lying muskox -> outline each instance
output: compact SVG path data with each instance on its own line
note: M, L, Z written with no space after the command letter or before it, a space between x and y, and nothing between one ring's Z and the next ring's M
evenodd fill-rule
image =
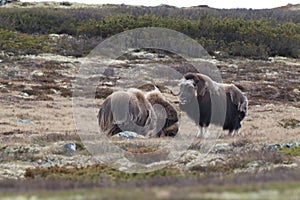
M168 136L176 136L178 129L178 117L175 109L163 96L158 89L147 93L144 95L142 91L137 89L129 89L127 92L121 91L115 92L106 98L101 107L98 116L98 121L101 132L109 136L111 136L124 131L130 131L135 132L141 135L153 137Z
M202 137L204 133L203 129L208 127L211 123L222 126L224 130L229 130L229 135L236 135L241 127L240 121L241 122L247 114L248 106L248 101L246 96L233 84L227 84L217 83L207 76L199 73L187 73L181 81L179 85L180 86L180 90L177 96L179 96L179 106L182 111L186 112L188 116L200 126L200 129L196 137Z

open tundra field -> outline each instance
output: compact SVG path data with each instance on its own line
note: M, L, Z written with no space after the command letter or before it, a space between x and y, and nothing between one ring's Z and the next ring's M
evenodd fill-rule
M201 139L194 138L190 146L166 168L146 173L128 173L117 170L98 162L86 148L78 134L73 117L72 86L80 66L94 61L84 58L65 57L46 54L35 56L13 56L3 53L0 64L0 99L1 103L0 124L0 189L1 199L9 199L18 197L22 199L40 198L51 199L63 198L70 199L104 199L108 198L137 199L169 198L176 199L296 199L300 196L300 102L299 80L300 70L300 60L277 57L262 61L240 58L219 60L215 59L208 60L220 70L224 83L235 83L249 98L249 114L242 123L241 135L230 138L224 130L208 155L204 157L200 155L201 147ZM97 112L105 98L114 91L125 89L117 84L118 77L113 71L133 69L137 66L152 67L168 66L182 73L193 69L186 61L175 55L159 51L141 50L129 53L115 60L98 61L108 63L111 70L95 79L97 84L94 102L95 112L90 115L97 121ZM113 143L132 153L137 153L146 157L149 152L155 152L158 144L167 143L173 139L164 138L153 138L113 139ZM171 95L168 89L176 90L176 85L172 88L167 88L162 85L158 85L167 99L178 108L178 99ZM65 146L69 143L74 143L76 147L75 151ZM147 85L143 85L141 89L148 91ZM130 165L121 165L130 171ZM147 73L142 73L145 79L149 78ZM166 153L159 150L159 154Z
M255 10L249 9L216 9L205 6L181 8L165 5L153 7L121 5L88 5L65 2L45 2L41 3L13 2L0 7L0 199L223 199L299 199L300 195L300 20L299 5L289 5L272 9ZM198 68L225 83L234 83L249 99L248 114L242 122L241 134L234 137L212 125L209 129L212 138L197 138L197 127L179 110L179 99L170 93L179 91L179 81L186 72L196 72ZM100 137L97 116L104 99L115 91L123 91L133 86L145 92L153 89L153 83L178 112L180 134L174 138L166 137L155 138L141 137L131 132L123 133L126 137ZM144 49L126 49L126 53L114 56L123 50L122 41L109 39L126 39L126 45L135 44L137 37L119 37L121 32L145 27L157 27L154 36L146 31L138 35L148 38ZM206 50L199 59L184 58L183 51L187 50L193 58L199 43ZM172 37L167 30L177 31L190 38ZM181 53L175 54L154 45L159 45L177 49ZM95 47L104 41L107 52ZM104 54L97 57L97 50Z

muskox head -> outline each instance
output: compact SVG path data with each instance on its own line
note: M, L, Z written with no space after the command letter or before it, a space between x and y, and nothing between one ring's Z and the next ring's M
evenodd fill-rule
M197 94L196 90L195 83L191 80L182 79L180 82L179 87L180 87L180 91L178 95L179 97L180 104L185 104L190 103L191 100L195 98Z
M180 90L178 94L180 103L182 105L188 104L195 100L197 97L200 98L206 96L204 95L209 95L208 91L208 87L207 83L204 78L196 74L192 73L189 73L185 75L183 79L181 79L179 84Z

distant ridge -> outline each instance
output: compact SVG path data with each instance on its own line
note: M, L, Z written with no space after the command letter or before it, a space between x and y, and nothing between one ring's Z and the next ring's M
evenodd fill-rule
M288 4L285 6L283 6L275 8L275 9L288 10L295 10L299 11L300 9L300 4Z
M6 7L19 7L23 8L30 7L42 7L63 8L82 8L95 7L99 8L104 7L116 7L120 6L125 7L159 7L172 9L193 9L191 10L198 9L206 9L215 10L213 9L220 10L217 8L211 7L208 5L199 5L187 7L178 7L166 4L162 4L155 6L139 6L123 4L91 4L79 3L69 2L61 0L60 2L54 2L50 0L49 1L39 2L20 2L20 0L0 0L0 6L2 6L6 4ZM300 10L300 4L286 4L288 5L272 8L276 10ZM239 8L231 8L233 9L224 9L227 10L235 10ZM252 10L258 10L256 9L249 9ZM4 2L6 3L1 3Z

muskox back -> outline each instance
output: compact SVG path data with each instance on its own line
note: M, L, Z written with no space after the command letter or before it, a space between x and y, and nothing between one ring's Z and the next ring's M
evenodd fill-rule
M101 107L98 114L98 122L101 130L105 133L110 136L117 134L117 133L122 131L115 121L117 121L121 122L122 121L126 121L126 115L125 117L126 112L123 112L120 117L117 113L114 113L114 111L112 107L112 103L113 95L119 99L120 99L119 104L126 104L130 98L130 97L127 93L123 92L116 92L106 98ZM115 120L114 118L115 115Z
M154 129L155 126L156 116L153 109L151 105L140 91L136 90L131 90L127 92L116 92L106 98L101 107L99 111L98 117L98 121L101 131L107 135L111 136L123 131L130 131L145 135L149 132Z
M144 95L139 89L130 89L126 92L116 92L106 98L99 111L98 118L100 129L104 134L111 136L123 131L131 131L142 135L155 136L176 136L178 129L178 118L176 110L162 95L159 91L152 91Z

